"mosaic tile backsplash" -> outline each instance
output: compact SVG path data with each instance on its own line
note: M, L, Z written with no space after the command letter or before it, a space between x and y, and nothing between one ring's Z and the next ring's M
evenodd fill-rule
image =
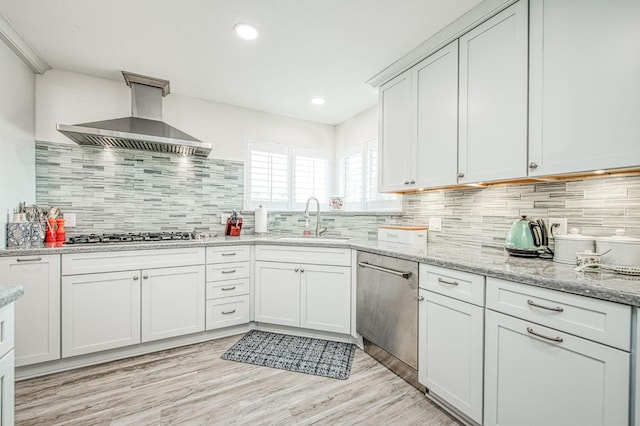
M111 150L43 142L36 142L36 201L41 206L57 205L64 211L77 213L77 228L67 228L68 235L83 233L166 231L199 229L223 233L220 217L227 217L232 209L242 209L244 163L239 162L115 149ZM378 225L391 224L426 225L430 217L442 217L443 232L429 232L429 242L443 241L468 246L481 246L501 248L512 222L521 215L546 219L552 217L567 218L569 227L577 227L586 235L612 235L617 228L624 228L628 235L640 237L640 176L625 177L606 177L582 180L437 191L403 196L403 214L394 215L334 212L322 212L322 223L328 227L328 235L355 238L376 238ZM268 216L268 230L274 233L300 235L305 227L301 212L270 212ZM244 233L254 233L252 212L242 212Z

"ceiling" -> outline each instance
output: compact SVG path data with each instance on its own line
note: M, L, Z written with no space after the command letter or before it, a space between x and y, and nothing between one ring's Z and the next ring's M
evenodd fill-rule
M0 10L51 67L123 82L120 70L171 80L171 92L322 123L337 124L375 104L377 99L376 91L364 82L478 4L480 0L138 0L0 0ZM231 29L239 22L253 24L261 35L254 41L240 40ZM327 103L320 106L310 105L310 98L323 95Z

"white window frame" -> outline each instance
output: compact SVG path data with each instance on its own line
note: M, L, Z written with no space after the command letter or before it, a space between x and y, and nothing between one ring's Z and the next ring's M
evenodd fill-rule
M304 209L308 197L315 197L319 199L321 210L328 210L328 198L330 194L332 170L332 154L329 152L276 143L251 139L246 141L244 184L244 208L250 210L254 209L261 205L271 210L280 211L295 211ZM269 153L287 155L287 174L288 178L287 187L288 198L286 202L272 202L268 200L255 200L251 199L252 192L251 183L251 151L261 150ZM296 157L308 157L325 160L326 161L324 197L318 194L311 194L301 202L295 200L296 162L295 164Z

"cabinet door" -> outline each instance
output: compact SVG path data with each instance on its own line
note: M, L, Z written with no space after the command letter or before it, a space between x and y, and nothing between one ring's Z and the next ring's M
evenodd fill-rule
M142 270L141 334L143 342L150 341L204 331L205 321L205 266L195 266Z
M15 378L14 359L14 352L12 349L0 359L0 425L14 425Z
M628 425L630 357L629 353L505 315L486 310L485 369L485 410L484 425L546 425L550 426L578 425L585 426L592 425L605 426Z
M257 261L255 265L255 321L260 322L298 327L300 323L300 268L298 264L275 262L265 262Z
M640 62L640 2L636 0L603 1L599 0L530 0L531 31L530 42L530 122L529 161L536 163L537 167L528 169L531 176L588 171L624 167L637 167L640 162Z
M415 181L415 187L433 187L457 184L458 120L458 41L456 40L432 55L413 68L413 76L415 99L414 109L416 114L417 131L416 154L413 158L413 166Z
M421 301L419 307L419 358L418 368L419 380L426 388L476 422L482 425L483 383L483 347L484 309L480 307L431 292L420 289Z
M0 258L0 275L7 284L16 284L24 286L24 295L15 302L15 362L17 367L42 362L60 359L60 255L47 255L45 256L27 256Z
M62 277L62 357L68 357L140 343L140 271L121 272L70 276Z
M389 192L407 190L410 184L411 176L412 153L415 136L412 131L412 94L411 69L402 74L380 87L379 92L379 170L378 175L380 192Z
M300 269L301 285L301 293L300 326L304 328L327 331L346 334L350 334L351 312L351 268L302 264Z
M528 31L527 0L521 0L474 29L460 38L459 115L459 183L491 181L525 177L527 173L527 101Z

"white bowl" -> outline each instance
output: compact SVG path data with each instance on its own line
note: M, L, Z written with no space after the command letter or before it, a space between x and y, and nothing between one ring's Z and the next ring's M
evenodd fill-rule
M595 237L587 236L579 234L579 230L573 227L568 235L554 235L555 244L553 262L576 265L576 254L588 251L595 251Z
M602 255L601 260L602 264L634 268L640 267L640 238L634 238L625 236L625 230L618 229L615 236L607 237L601 237L596 239L596 251L599 253L604 253L610 250L608 253Z

